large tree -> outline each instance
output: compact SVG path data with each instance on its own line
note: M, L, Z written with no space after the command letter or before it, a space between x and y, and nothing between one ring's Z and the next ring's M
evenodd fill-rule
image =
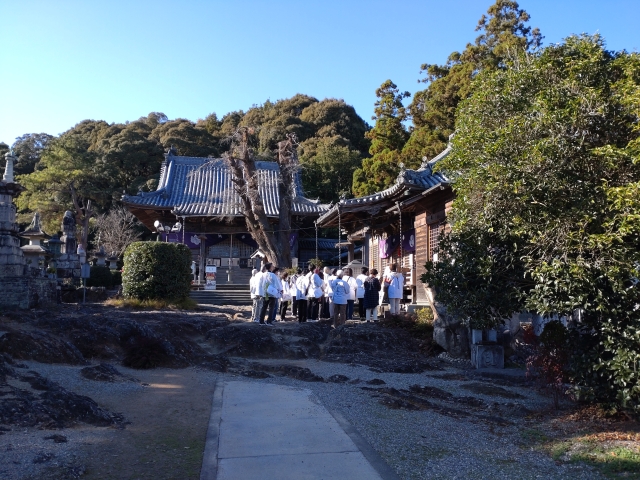
M368 195L392 185L399 172L400 152L410 136L403 123L407 118L408 114L402 100L410 96L409 92L400 92L396 84L387 79L376 91L377 100L375 104L374 115L372 119L376 121L375 126L366 133L366 137L371 140L371 146L369 150L371 157L363 160L362 168L355 170L353 177L353 193L359 196Z
M259 189L261 184L270 181L256 166L257 158L251 145L257 139L253 138L255 130L249 127L242 127L237 130L231 150L224 157L232 172L232 181L241 200L247 228L252 237L270 261L281 267L290 267L292 262L290 244L292 205L295 194L295 177L299 169L295 143L295 135L289 134L286 140L279 142L274 155L279 167L277 186L279 193L279 218L276 224L268 217Z
M456 194L451 219L454 233L441 246L445 261L428 264L424 279L437 288L453 311L494 324L522 307L547 315L572 316L577 309L581 312L573 361L573 379L580 394L640 411L640 309L639 269L640 261L640 127L640 55L606 51L601 37L569 37L564 43L548 47L540 54L515 54L504 70L481 73L472 95L459 109L452 154L440 164L452 177ZM475 309L468 296L482 298L485 308Z
M12 146L13 153L17 157L17 161L14 167L14 171L16 175L32 173L38 166L43 152L54 137L45 133L32 133L18 137Z
M408 108L413 120L413 129L409 140L404 147L402 156L406 163L424 156L432 158L445 148L450 134L454 131L456 109L460 101L468 97L472 92L472 79L481 71L487 69L492 70L504 68L506 58L512 53L539 48L543 39L538 29L527 25L530 19L529 14L519 7L518 2L510 0L496 0L478 22L476 30L480 32L474 43L469 43L462 52L455 51L449 57L446 65L424 64L420 67L425 76L421 81L428 84L427 88L415 94Z
M74 212L76 220L82 229L80 244L87 248L89 229L89 221L96 211L111 204L111 192L109 188L109 180L97 158L97 154L91 147L91 141L97 140L105 126L99 122L84 122L53 141L44 152L40 162L41 168L28 175L19 176L17 180L27 188L18 198L17 204L21 210L39 211L44 219L49 231L57 231L65 210L70 210Z
M336 202L344 195L350 195L353 175L354 171L361 165L362 159L360 152L350 147L341 135L336 137L315 138L305 141L305 152L299 157L302 170L302 179L306 195L312 198L316 198L325 203Z

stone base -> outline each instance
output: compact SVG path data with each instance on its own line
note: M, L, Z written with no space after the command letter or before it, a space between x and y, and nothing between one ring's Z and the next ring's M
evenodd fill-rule
M39 278L24 276L16 276L12 277L0 277L0 309L26 309L43 306L56 303L56 290L57 282L51 279L39 277Z
M504 350L502 346L498 345L485 345L473 344L471 347L471 362L474 367L478 369L487 368L504 368Z
M454 358L469 358L470 351L469 348L469 329L460 323L455 322L447 323L438 318L434 324L434 341L444 349Z

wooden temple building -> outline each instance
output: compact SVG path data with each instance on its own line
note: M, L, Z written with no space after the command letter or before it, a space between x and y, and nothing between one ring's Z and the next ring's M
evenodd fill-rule
M234 187L231 171L222 159L179 156L172 147L165 155L157 190L153 192L140 192L136 195L125 195L121 198L125 206L150 230L159 232L163 240L183 243L190 247L199 270L199 276L202 281L205 264L214 265L235 272L230 282L248 284L251 268L256 265L257 244L248 233L243 213L241 200ZM302 252L300 237L314 229L314 221L327 210L328 206L305 197L302 190L300 176L296 173L291 180L295 183L295 195L292 207L292 229L290 239L292 257L309 256L310 252ZM257 161L256 165L260 179L260 194L268 216L276 223L278 219L280 201L278 187L280 179L279 165L275 162ZM218 274L219 282L225 283L224 277Z
M425 160L417 170L404 169L401 164L401 171L394 184L385 190L363 197L342 200L334 205L318 219L318 225L325 228L336 227L346 234L346 240L339 245L350 253L347 261L352 261L356 243L362 243L362 263L370 268L376 268L381 274L391 263L397 263L405 275L405 302L427 304L428 300L420 279L425 270L424 266L428 259L437 259L437 247L440 236L446 227L446 216L454 197L449 180L443 173L432 171L435 164L449 154L451 150L451 145L431 161Z

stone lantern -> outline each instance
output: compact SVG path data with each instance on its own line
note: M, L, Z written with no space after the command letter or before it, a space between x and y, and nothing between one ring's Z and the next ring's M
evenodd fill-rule
M45 258L48 254L48 252L41 243L45 239L50 237L42 231L39 212L36 212L31 223L27 229L20 234L20 237L28 239L29 243L30 244L20 247L28 263L32 264L32 268L36 267L41 268L44 266Z
M118 266L117 268L118 257L115 255L111 255L106 258L106 260L111 271L112 270L117 270Z
M99 251L95 254L96 260L96 265L99 266L105 266L106 264L105 260L107 256L106 252L105 251L104 246L101 245Z

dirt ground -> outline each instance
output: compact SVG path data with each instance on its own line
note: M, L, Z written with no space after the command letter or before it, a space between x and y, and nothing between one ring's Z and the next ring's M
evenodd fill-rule
M497 376L477 374L466 362L454 362L434 356L430 345L400 329L368 324L347 325L335 330L326 323L300 325L291 321L270 328L243 321L247 308L215 308L208 311L125 311L99 305L71 305L48 311L32 311L0 315L0 476L3 480L118 479L199 479L215 381L239 378L257 382L281 382L311 389L327 404L335 405L404 479L425 478L431 468L459 468L471 458L463 445L474 443L481 447L472 463L503 464L499 478L520 478L523 471L545 474L545 478L603 478L595 460L598 454L611 466L608 455L631 454L631 460L612 466L613 477L638 478L633 469L640 455L640 426L635 422L603 419L599 413L564 402L562 412L552 412L550 400L524 381L523 371L503 372ZM425 432L440 424L438 440L419 431L421 421ZM461 436L472 436L460 445ZM413 429L403 427L409 421Z
M120 395L107 395L94 399L100 404L113 411L119 411L130 423L125 429L108 432L103 440L82 446L78 454L85 459L86 479L174 479L179 478L192 479L199 478L215 380L214 375L189 368L176 371L162 369L134 373L138 378L149 386L128 397L126 402L121 402Z

